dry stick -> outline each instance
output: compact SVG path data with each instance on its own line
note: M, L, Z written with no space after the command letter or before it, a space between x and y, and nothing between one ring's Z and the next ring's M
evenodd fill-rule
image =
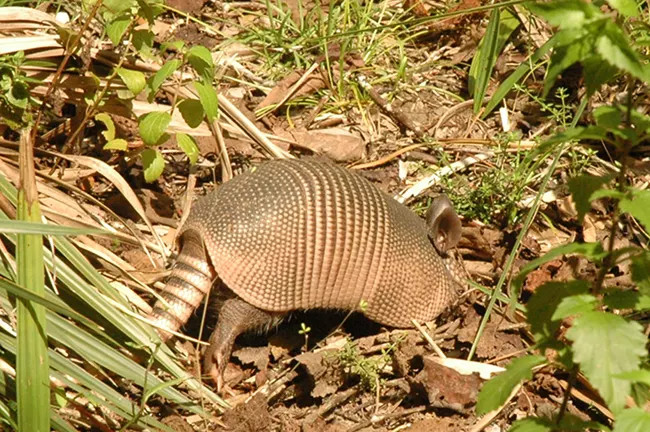
M400 110L396 109L377 92L370 84L364 75L359 75L358 80L357 80L361 87L368 93L371 98L380 108L382 110L396 122L414 133L418 138L422 138L425 135L420 126L416 125L411 119L410 117Z
M472 428L467 432L479 432L492 422L495 417L503 410L514 397L518 392L523 385L519 384L514 387L512 391L504 403L500 407L495 410L489 412L479 419Z
M599 410L599 411L611 421L615 420L614 419L614 415L608 408L604 406L600 403L587 395L581 391L574 387L569 389L569 385L566 381L562 380L558 380L558 383L562 388L565 392L569 391L571 395L580 401Z
M414 150L423 147L428 147L428 144L412 144L410 145L391 153L390 154L375 161L349 166L348 168L357 170L361 169L372 168L383 165L389 162L393 159L403 154Z
M452 116L458 112L464 109L468 106L472 106L473 102L473 98L469 100L465 101L457 104L448 109L437 121L435 125L430 133L434 138L435 134L441 125L445 122ZM429 130L431 126L427 126L424 130Z
M342 392L334 395L324 404L316 411L306 417L304 421L305 424L311 424L316 421L318 417L322 416L331 410L342 404L351 397L356 395L360 391L358 387L354 387Z
M215 119L211 122L209 122L209 126L216 141L219 149L217 149L222 168L222 177L223 183L231 179L232 179L233 175L231 163L227 150L225 142L218 120Z
M217 95L220 108L224 114L252 138L269 153L276 158L294 158L294 156L272 143L266 135L262 132L222 94Z
M64 57L56 71L50 85L47 89L42 102L37 113L32 132L32 137L31 135L32 142L36 142L38 126L41 120L47 101L61 77L64 69L73 53L73 49L68 49ZM77 47L80 41L82 36L88 28L92 20L97 13L103 2L103 0L98 0L95 4L82 28L78 33L74 41L70 47L73 48Z
M309 114L305 119L303 123L303 126L308 129L318 115L322 110L326 103L328 99L325 95L319 101L317 105L313 108Z
M423 337L429 344L439 357L443 358L447 358L443 352L424 328L413 318L412 322L416 329L420 332Z
M407 200L416 196L417 196L427 189L438 183L442 177L444 177L454 172L459 171L471 165L488 159L495 155L491 152L474 155L453 163L440 169L433 174L420 180L410 187L398 194L395 198L398 202L403 203Z
M388 420L392 420L412 414L424 411L428 408L425 406L420 406L413 408L404 410L398 413L394 413L388 414L381 416L377 416L373 415L371 419L357 425L347 430L347 432L355 432L375 424Z
M219 93L217 95L220 112L243 132L254 141L258 143L266 152L277 158L293 158L295 157L271 142L267 135L262 132L231 102L223 95ZM178 93L185 98L196 99L197 96L193 89L186 87L178 89ZM170 89L169 92L174 92L176 89ZM223 128L227 129L227 125L222 125Z
M194 172L196 168L192 167L189 174L187 182L185 195L182 207L182 212L181 219L179 223L178 228L175 234L174 238L177 239L178 235L181 230L183 225L188 218L193 201L194 190L196 183L196 176Z
M286 93L284 97L276 104L274 108L264 113L264 117L265 116L277 110L289 100L309 78L314 71L319 67L318 63L313 63L310 67L291 87Z

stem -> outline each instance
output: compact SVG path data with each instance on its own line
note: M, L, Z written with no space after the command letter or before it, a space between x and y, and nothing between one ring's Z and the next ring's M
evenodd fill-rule
M567 381L567 388L564 394L561 406L559 411L555 422L557 426L559 426L563 417L566 412L566 410L571 391L575 384L576 379L578 370L577 365L574 365L570 372L569 378Z

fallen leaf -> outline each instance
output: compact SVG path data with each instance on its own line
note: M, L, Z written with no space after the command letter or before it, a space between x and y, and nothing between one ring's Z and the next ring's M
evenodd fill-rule
M463 375L452 369L442 365L435 361L430 357L424 357L424 369L414 378L414 382L423 386L428 398L430 404L434 407L451 409L457 412L464 413L472 406L476 403L478 393L482 380L475 374L467 375Z
M294 140L294 146L311 151L318 155L322 155L337 162L349 162L356 161L363 158L365 154L365 144L362 138L342 128L328 128L330 129L307 130L275 131L280 136Z

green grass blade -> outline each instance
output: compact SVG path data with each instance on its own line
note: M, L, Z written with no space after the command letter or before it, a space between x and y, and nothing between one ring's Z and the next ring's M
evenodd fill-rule
M0 289L3 289L21 299L26 301L30 301L42 305L48 309L69 317L89 327L96 329L97 331L101 331L97 325L87 318L71 309L63 303L56 297L46 293L46 297L51 297L51 299L46 298L34 292L25 289L8 280L0 278Z
M19 430L27 432L48 432L50 428L50 407L49 365L47 347L47 333L44 306L18 297L17 320L18 345L16 366L17 382L18 422ZM45 292L44 283L43 249L42 234L18 234L17 239L16 258L18 273L18 284L42 298ZM23 130L21 134L20 157L20 177L21 187L18 192L17 216L20 221L40 222L41 218L33 164L33 149L28 130Z
M126 314L116 307L114 301L128 309L132 309L127 300L95 269L75 246L64 237L56 237L55 241L56 249L66 260L53 259L52 251L47 248L43 249L46 267L51 271L56 267L59 289L71 293L86 304L84 310L76 304L75 311L95 321L100 318L109 322L138 346L147 346L153 349L157 337L150 328ZM171 351L166 345L162 345L155 353L155 358L158 364L173 375L184 380L186 386L200 393L208 400L224 407L224 401L194 377L187 373L183 366L176 361ZM160 392L160 395L186 407L190 411L203 415L207 415L204 410L174 388L167 388ZM15 202L16 189L0 174L0 190L11 202ZM97 343L99 337L106 341L106 333L97 333L85 341L90 345ZM148 386L159 382L150 375L147 380ZM5 234L10 241L14 241L15 235ZM6 215L0 212L0 219L7 219ZM115 367L116 370L127 370L119 367ZM52 294L48 292L47 298L51 298ZM144 375L138 381L142 384ZM90 329L97 329L94 324Z
M111 236L110 232L101 229L91 228L77 228L53 225L49 224L43 224L39 219L38 223L30 221L18 221L8 220L6 221L0 221L0 233L30 234L51 235L64 235L68 236L94 234L101 234Z
M511 75L502 82L488 102L483 113L483 117L487 116L503 99L511 91L515 84L521 80L525 74L529 72L554 46L556 42L556 37L554 36L545 42L527 61L522 63Z
M470 89L473 84L473 97L474 101L473 108L475 113L478 113L481 107L498 54L497 49L499 32L500 12L499 7L492 10L488 27L475 56L472 65L473 72L477 72L475 78L470 74ZM474 68L474 63L478 64Z

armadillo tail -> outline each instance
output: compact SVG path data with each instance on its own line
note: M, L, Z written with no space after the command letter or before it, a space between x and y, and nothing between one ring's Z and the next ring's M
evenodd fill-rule
M187 322L193 312L201 303L211 288L215 274L207 256L203 243L199 234L194 231L186 231L181 238L181 251L169 277L166 282L166 286L161 291L161 298L155 304L149 318L156 326L161 338L165 341L171 337L171 333L163 330L177 331Z

